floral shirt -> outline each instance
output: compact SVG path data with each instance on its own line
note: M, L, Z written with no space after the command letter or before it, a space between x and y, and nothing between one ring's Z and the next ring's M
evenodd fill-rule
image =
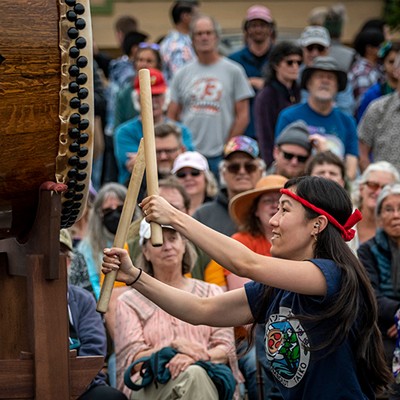
M163 63L163 72L165 79L169 82L171 81L174 74L185 64L196 59L197 58L193 48L191 39L189 35L181 33L175 30L168 33L161 44L160 51Z

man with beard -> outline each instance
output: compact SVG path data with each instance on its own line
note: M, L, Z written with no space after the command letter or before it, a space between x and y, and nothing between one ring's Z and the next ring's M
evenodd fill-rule
M243 27L244 36L246 44L243 48L229 56L229 58L241 64L244 68L250 84L256 92L262 89L264 85L263 71L268 61L271 50L273 46L274 36L274 27L272 15L269 9L260 5L253 5L247 11L246 18ZM250 112L250 121L244 133L245 135L255 138L255 131L254 122L252 116L252 112ZM250 99L250 111L252 109L254 98Z
M344 69L338 66L341 64L339 60L331 54L332 49L331 46L331 38L327 29L322 26L306 26L302 33L299 40L299 44L302 48L303 52L303 64L300 68L300 77L304 68L312 65L316 57L325 56L330 56L334 58L339 69ZM347 82L346 88L342 91L338 92L335 98L335 105L342 111L351 115L353 115L355 110L355 103L352 86ZM301 102L303 103L307 102L308 96L308 92L305 90L301 90ZM347 69L343 71L347 73Z
M334 59L330 57L315 57L313 64L305 68L302 75L301 83L301 87L307 89L309 93L307 103L294 105L283 110L279 115L276 127L275 136L278 138L283 129L289 124L299 119L304 121L307 125L310 134L318 134L324 136L327 142L327 149L339 156L345 161L347 175L350 180L354 180L356 176L358 157L358 146L356 124L355 119L351 116L343 112L334 106L334 100L337 93L346 89L347 75L344 71L339 70Z

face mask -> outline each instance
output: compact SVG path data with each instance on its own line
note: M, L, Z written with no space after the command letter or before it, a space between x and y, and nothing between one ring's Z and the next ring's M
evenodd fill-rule
M118 225L121 215L122 209L118 208L117 209L110 211L103 216L103 223L106 228L110 233L115 234L116 234L117 229Z

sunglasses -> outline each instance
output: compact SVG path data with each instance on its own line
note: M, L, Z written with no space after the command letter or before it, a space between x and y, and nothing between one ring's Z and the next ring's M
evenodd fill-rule
M382 185L376 182L371 181L367 181L363 183L370 189L374 191L379 190L377 189L381 189L387 184Z
M189 171L179 171L175 173L176 177L180 178L184 178L189 175L193 177L195 177L200 176L201 172L201 171L196 169L192 169Z
M143 49L148 48L152 49L153 50L158 51L160 50L160 46L158 44L154 43L149 43L143 42L139 44L139 48Z
M317 52L322 52L327 48L319 44L312 44L308 46L306 46L307 51L311 52L312 51L316 49L317 50L319 51Z
M287 65L289 66L293 66L294 64L298 66L300 66L302 62L301 60L296 60L290 59L288 60L284 60Z
M305 163L307 160L309 156L303 156L297 155L290 153L284 152L286 151L281 150L283 155L286 160L293 160L291 159L295 158L297 159L299 163Z
M250 174L255 172L259 167L255 163L249 162L245 163L230 163L226 164L226 168L229 173L236 174L240 171L242 167L245 169L246 173Z

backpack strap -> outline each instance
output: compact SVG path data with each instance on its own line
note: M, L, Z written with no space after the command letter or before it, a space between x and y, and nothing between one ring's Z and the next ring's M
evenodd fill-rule
M153 372L150 366L150 360L151 356L145 356L147 357L142 357L138 359L131 364L129 366L125 371L124 376L124 384L129 388L134 391L138 391L148 385L153 379ZM131 375L132 377L134 367L139 363L143 363L140 371L140 375L142 378L141 384L137 384L131 381Z
M124 377L124 382L127 387L133 390L137 391L147 386L153 382L157 385L157 382L163 384L169 381L171 377L170 373L166 365L177 353L177 351L171 347L165 347L149 356L143 357L135 361L125 370ZM140 372L142 379L141 385L132 382L131 378L134 366L142 362L143 362Z

